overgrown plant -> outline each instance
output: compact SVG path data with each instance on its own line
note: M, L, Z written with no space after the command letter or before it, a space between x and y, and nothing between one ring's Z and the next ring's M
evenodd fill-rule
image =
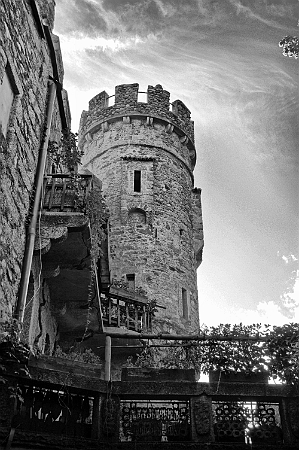
M25 375L31 377L27 366L30 354L30 350L28 345L20 340L20 335L21 327L17 320L12 318L3 323L0 323L0 383L8 385L8 389L10 392L10 397L15 398L22 402L23 400L21 391L19 387L14 385L9 385L10 383L8 376L10 375L23 376Z
M83 155L83 151L79 150L77 144L78 134L72 132L68 129L64 129L62 132L61 137L59 141L49 141L48 149L48 153L50 156L56 167L62 170L66 169L70 173L76 170L81 163L81 159Z
M288 35L283 38L279 43L279 47L283 47L283 56L294 57L296 60L299 56L299 40L297 36L292 36Z
M77 350L72 350L68 352L64 352L58 345L57 347L53 357L56 357L63 358L68 360L82 362L92 364L102 364L102 361L100 357L95 354L92 350L93 349L84 349L83 351L79 349Z
M222 324L217 327L204 327L198 335L206 339L202 341L193 340L180 342L176 341L176 345L164 348L146 347L138 356L136 361L133 365L137 367L180 368L184 369L191 368L206 374L214 370L219 370L223 372L243 372L247 374L266 371L275 379L277 378L289 384L295 384L299 382L299 324L291 323L281 327L275 326L271 329L268 325L254 324L249 326L239 325ZM221 340L220 337L227 337L229 340ZM251 341L250 337L256 338ZM130 362L132 366L132 357Z
M103 198L102 193L100 182L94 179L92 188L88 195L86 199L85 208L85 214L89 217L90 229L90 247L91 257L94 261L98 260L102 253L102 249L101 247L102 241L106 239L107 235L107 223L109 215L108 209Z
M116 288L125 290L129 292L133 292L141 296L147 296L147 293L145 289L144 289L140 286L134 288L130 288L129 284L122 276L121 280L115 279L114 277L111 282L111 286Z

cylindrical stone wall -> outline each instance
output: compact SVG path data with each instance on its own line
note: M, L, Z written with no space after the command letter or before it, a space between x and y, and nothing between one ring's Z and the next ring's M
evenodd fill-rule
M196 156L193 141L193 124L190 120L190 112L181 101L176 101L173 105L173 112L169 110L169 93L160 86L148 86L148 103L138 102L138 84L116 86L115 105L108 107L106 93L99 94L89 102L90 110L82 114L79 134L80 138L79 145L84 151L83 166L102 180L103 195L109 208L109 264L111 279L122 279L144 289L150 299L154 299L164 308L159 308L154 321L154 331L173 332L196 332L199 325L196 271L198 264L198 236L203 234L198 220L194 220L194 213L201 218L201 211L194 211L194 203L198 204L198 189L196 193L197 203L194 200L193 177L192 173Z

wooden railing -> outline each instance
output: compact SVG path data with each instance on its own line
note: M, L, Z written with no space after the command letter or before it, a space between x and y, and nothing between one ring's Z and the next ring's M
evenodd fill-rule
M147 304L147 300L142 301L142 299L136 300L110 293L106 296L101 295L101 303L104 327L124 327L130 330L138 331L139 332L151 329L151 315L148 310Z
M44 178L43 191L43 210L52 211L84 212L87 196L91 188L92 181L92 177L88 175L73 176L64 174L52 174L47 176Z

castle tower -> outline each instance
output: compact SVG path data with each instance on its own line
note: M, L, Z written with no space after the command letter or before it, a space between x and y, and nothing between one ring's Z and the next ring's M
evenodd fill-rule
M155 299L160 307L155 317L154 331L177 333L196 332L199 325L196 269L201 262L203 243L200 190L193 187L193 171L196 160L196 153L194 145L194 129L188 108L179 100L169 103L169 93L160 86L148 86L146 102L140 101L139 84L116 85L114 106L108 106L109 98L105 90L89 101L89 111L83 111L80 124L79 145L84 151L83 166L99 178L102 182L103 194L109 209L110 216L109 223L108 252L110 279L124 280L132 287L144 289L150 299Z

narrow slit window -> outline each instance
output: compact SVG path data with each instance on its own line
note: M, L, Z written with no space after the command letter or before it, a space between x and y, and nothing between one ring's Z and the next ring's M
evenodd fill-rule
M182 288L182 299L183 317L185 319L189 319L188 302L187 295L187 291L186 289Z
M135 290L135 274L127 274L126 277L126 281L127 279L128 286L130 290Z
M141 171L139 170L135 170L134 173L134 192L141 192Z

